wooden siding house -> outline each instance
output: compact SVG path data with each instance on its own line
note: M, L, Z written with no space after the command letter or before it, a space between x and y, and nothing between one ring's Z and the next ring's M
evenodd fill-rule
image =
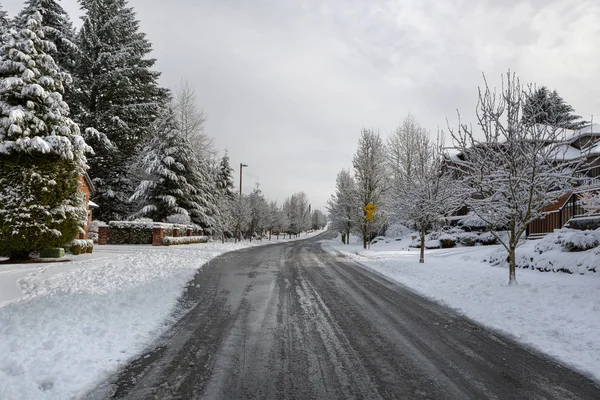
M563 227L575 218L581 218L585 213L580 201L583 193L588 192L600 192L600 124L593 124L579 130L564 130L561 147L559 153L565 162L585 158L583 165L575 175L577 179L574 189L562 196L544 210L544 215L539 219L531 223L527 229L527 236L541 236ZM447 160L448 163L459 162L465 158L461 153L450 153ZM455 221L462 216L466 216L469 211L467 207L461 207L451 219ZM458 174L456 168L453 173Z

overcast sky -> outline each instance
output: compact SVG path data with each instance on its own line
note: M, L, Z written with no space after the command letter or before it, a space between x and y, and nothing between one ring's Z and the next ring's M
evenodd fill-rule
M482 83L481 73L485 72L491 84L499 85L501 73L510 68L525 82L534 82L556 90L587 120L595 113L600 119L600 2L581 0L452 0L343 0L129 0L154 48L153 57L157 58L156 69L162 72L161 84L172 89L185 79L195 88L199 102L208 116L207 129L219 149L228 149L238 179L238 163L245 162L243 190L248 193L257 182L267 197L280 201L297 191L304 190L315 207L322 208L333 190L337 173L344 167L349 167L362 126L377 129L386 138L410 111L423 126L433 131L446 126L446 118L456 122L456 109L460 109L463 120L473 120L478 85ZM76 0L62 0L62 4L78 25L79 10ZM5 8L12 16L22 7L23 1L1 0Z

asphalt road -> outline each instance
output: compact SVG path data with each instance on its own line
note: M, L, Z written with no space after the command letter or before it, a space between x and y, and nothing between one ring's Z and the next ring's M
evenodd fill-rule
M588 379L499 335L458 316L451 311L365 270L350 260L324 251L318 243L322 236L297 242L252 248L227 254L215 259L200 270L182 299L182 305L189 311L153 349L133 362L117 376L90 394L89 398L143 399L480 399L600 399L600 388Z

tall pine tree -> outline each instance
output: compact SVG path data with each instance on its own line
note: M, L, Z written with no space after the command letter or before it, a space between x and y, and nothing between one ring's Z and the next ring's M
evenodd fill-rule
M30 18L37 12L41 14L42 18L42 25L41 29L44 33L46 39L54 44L55 50L50 53L58 67L63 71L71 74L74 69L77 50L75 42L75 30L68 14L62 7L57 0L27 0L23 9L15 19L15 25L19 27L25 26ZM63 96L68 101L67 96ZM70 86L67 83L66 87Z
M138 183L129 176L130 165L148 137L151 125L170 97L168 91L159 87L157 81L160 74L152 69L156 60L147 57L151 51L151 45L139 28L133 9L129 7L126 0L79 0L85 13L82 26L77 38L79 53L74 72L77 88L72 104L75 119L85 131L86 138L95 150L95 155L89 159L90 169L89 173L96 187L95 201L100 207L96 213L99 219L108 220L125 218L130 212L128 201Z
M79 128L68 116L70 110L62 98L63 82L69 79L67 74L60 71L50 54L55 50L54 44L45 40L41 14L37 12L32 14L23 28L9 30L5 37L5 43L0 49L0 131L0 231L0 254L14 259L27 258L31 252L45 248L65 245L77 235L80 226L85 223L86 211L83 195L78 191L78 178L86 169L85 152L91 150L79 134Z
M523 114L522 119L525 124L541 124L548 125L559 128L572 129L579 129L586 125L587 121L582 121L580 116L573 114L574 110L572 106L566 103L556 90L550 91L546 86L542 86L527 96L522 109Z
M200 205L193 200L198 192L194 184L196 179L194 176L196 165L189 141L181 136L177 122L172 112L166 111L164 116L157 120L154 131L154 136L145 150L146 154L143 160L143 166L149 178L141 182L131 200L142 205L141 209L137 212L138 216L149 217L156 221L166 221L167 217L178 214L190 216L198 212Z
M1 2L0 5L0 43L3 43L2 35L4 35L8 29L9 25L9 20L7 12L3 9Z
M234 190L233 169L230 165L230 159L227 151L223 156L220 161L219 166L217 173L217 180L216 184L218 189L226 199L233 200L237 198Z

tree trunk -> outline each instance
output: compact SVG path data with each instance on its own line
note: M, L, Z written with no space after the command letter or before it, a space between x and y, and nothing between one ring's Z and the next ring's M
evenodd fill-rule
M511 241L509 245L509 285L515 285L517 284L516 275L516 244L515 242L514 244L512 240Z
M419 263L424 263L424 259L425 241L425 228L423 225L420 230L420 244L421 242L420 251L420 256Z

